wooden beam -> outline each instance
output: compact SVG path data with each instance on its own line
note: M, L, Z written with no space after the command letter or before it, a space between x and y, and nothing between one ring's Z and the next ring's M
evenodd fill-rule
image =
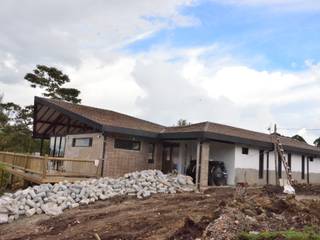
M56 125L63 126L67 127L70 126L77 128L83 128L85 126L88 128L92 129L93 128L86 125L74 125L70 124L70 125L62 123L56 123ZM46 121L38 121L38 123L48 124L52 124L52 122Z
M50 119L53 115L57 113L58 112L54 110L52 113L51 115L50 113L50 117L47 119ZM40 133L43 126L45 126L45 124L44 124L36 131ZM37 123L38 123L38 122L37 121ZM50 123L51 123L51 122L50 121ZM49 124L49 123L48 122L48 124Z
M56 127L56 123L64 116L60 113L52 124L44 131L43 135L46 135L51 129Z
M44 117L50 110L50 109L48 106L47 108L41 116L36 119L38 119L37 122L41 122L42 117ZM39 109L39 111L40 111L40 110Z

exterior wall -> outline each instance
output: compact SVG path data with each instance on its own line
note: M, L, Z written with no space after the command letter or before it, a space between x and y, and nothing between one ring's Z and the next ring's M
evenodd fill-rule
M141 147L140 151L129 150L121 149L114 148L114 142L115 138L112 136L107 136L106 145L106 154L104 168L104 176L115 177L119 177L126 173L130 172L143 170L148 169L161 169L161 164L162 148L160 144L156 142L155 148L154 163L148 163L149 154L148 151L148 144L151 142L145 141L141 141Z
M90 133L92 134L86 134L68 135L67 134L66 139L65 158L69 158L88 159L93 160L100 159L102 158L103 142L103 137L101 133ZM72 142L74 138L89 138L92 137L92 146L90 147L74 147L72 146Z
M259 179L259 148L241 145L228 144L217 142L210 142L209 147L209 161L220 161L224 162L228 175L227 184L233 185L239 182L246 182L251 185L262 185L267 184L267 173L269 177L269 184L275 184L275 160L274 152L269 152L269 171L267 172L267 151L264 152L264 167L263 178ZM141 140L141 147L140 151L127 150L114 148L114 136L107 136L106 143L106 149L104 167L104 176L118 177L128 172L136 171L146 169L162 169L162 143L155 143L154 163L148 163L149 154L148 149L149 141ZM102 133L92 133L86 134L66 135L65 158L98 160L102 160L103 144L104 141ZM191 159L196 159L196 142L180 142L180 146L177 150L177 159L173 159L178 163L179 168L179 172L184 173ZM291 162L293 178L300 183L307 183L307 155L305 162L305 179L301 179L301 155L293 153L291 155ZM309 182L312 184L320 184L320 158L314 158L314 160L309 162ZM80 173L85 172L101 172L101 165L98 170L91 166L76 165L66 162L63 166L66 170ZM85 138L92 137L92 147L72 147L72 142L73 138ZM249 155L242 154L242 147L249 147ZM286 178L285 171L282 171L282 179ZM204 183L203 177L202 184Z
M245 182L251 185L254 184L258 184L258 185L267 183L266 182L266 175L264 171L263 178L264 179L259 179L258 171L259 167L259 149L248 147L250 149L249 150L248 155L242 154L242 147L247 147L247 146L242 146L236 145L235 152L235 173L236 171L235 181L236 183L241 182ZM264 169L266 169L266 155L265 153L264 160L265 158L264 165Z
M273 151L269 152L269 171L267 172L267 153L268 152L264 151L264 165L263 178L259 179L259 151L260 149L253 147L241 145L236 145L235 158L235 183L241 182L245 182L251 185L262 185L267 184L267 174L269 175L269 184L276 184L275 167L275 155ZM301 179L302 159L302 155L294 153L291 153L291 167L293 179L300 183L307 183L307 156L305 156L305 179ZM314 158L313 162L309 161L309 179L311 184L320 184L320 158ZM282 179L280 179L280 184L284 184L286 181L286 174L282 165ZM249 155L242 154L242 147L249 147ZM288 159L288 154L286 154L286 158Z
M309 167L310 175L309 173L310 183L313 184L320 184L320 158L314 158L314 160L309 162Z
M159 143L155 145L154 163L148 163L149 154L148 151L148 141L141 141L141 147L140 151L127 150L123 149L114 149L114 136L107 136L103 176L115 177L119 177L126 173L136 171L147 169L161 169L162 165L162 147ZM93 134L86 134L68 135L66 138L65 158L81 159L102 160L104 136L100 133L95 133ZM85 138L88 137L92 137L92 147L73 147L72 144L73 138ZM83 172L97 172L96 168L91 169L86 166L76 166L73 164L66 162L64 166L68 171ZM101 170L101 165L97 173L100 174Z
M66 139L65 154L64 158L79 159L100 160L102 159L103 137L101 133L91 133L89 134L66 135ZM81 163L77 163L65 162L63 167L67 170L72 172L83 173L100 174L100 169L100 165L98 170L93 164ZM89 138L92 138L92 147L73 147L72 144L74 138Z
M227 182L228 185L234 185L235 183L235 145L233 144L229 144L217 142L211 142L210 145L210 152L209 157L210 161L220 161L224 162L228 175Z

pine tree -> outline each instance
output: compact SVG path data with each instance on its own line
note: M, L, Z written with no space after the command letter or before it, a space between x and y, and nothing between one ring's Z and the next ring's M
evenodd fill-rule
M31 83L31 88L40 88L45 89L44 96L54 99L58 99L67 101L76 104L81 103L81 99L79 97L80 91L74 88L67 88L61 87L65 84L70 82L69 77L61 71L53 67L48 67L44 65L37 65L33 72L34 73L27 73L24 78L26 80Z

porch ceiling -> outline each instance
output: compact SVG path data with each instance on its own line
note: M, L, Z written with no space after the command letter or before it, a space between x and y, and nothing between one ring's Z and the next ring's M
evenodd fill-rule
M98 131L102 129L98 124L93 123L89 122L81 116L75 116L75 115L57 107L41 101L41 99L36 99L34 104L35 108L34 113L33 137L38 138L50 138L50 136L71 134L90 133Z

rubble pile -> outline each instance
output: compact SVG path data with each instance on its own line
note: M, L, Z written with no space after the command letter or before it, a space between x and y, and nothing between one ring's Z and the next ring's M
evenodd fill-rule
M304 200L300 201L296 200L294 196L281 196L260 194L262 195L247 196L244 200L240 199L235 199L220 210L221 212L220 216L208 225L203 235L203 239L213 239L217 240L222 239L236 239L241 232L250 232L257 233L267 231L280 231L290 229L303 230L305 226L320 226L320 200Z
M178 191L194 191L194 185L191 177L182 175L166 175L158 170L144 170L144 171L129 173L117 179L109 178L92 179L73 183L65 182L54 184L43 184L16 191L15 193L6 193L0 199L0 224L11 222L17 219L22 215L29 217L35 214L59 215L66 209L71 208L75 208L81 205L92 203L98 200L105 200L117 196L130 195L139 198L145 198L157 193L168 193L172 194Z

